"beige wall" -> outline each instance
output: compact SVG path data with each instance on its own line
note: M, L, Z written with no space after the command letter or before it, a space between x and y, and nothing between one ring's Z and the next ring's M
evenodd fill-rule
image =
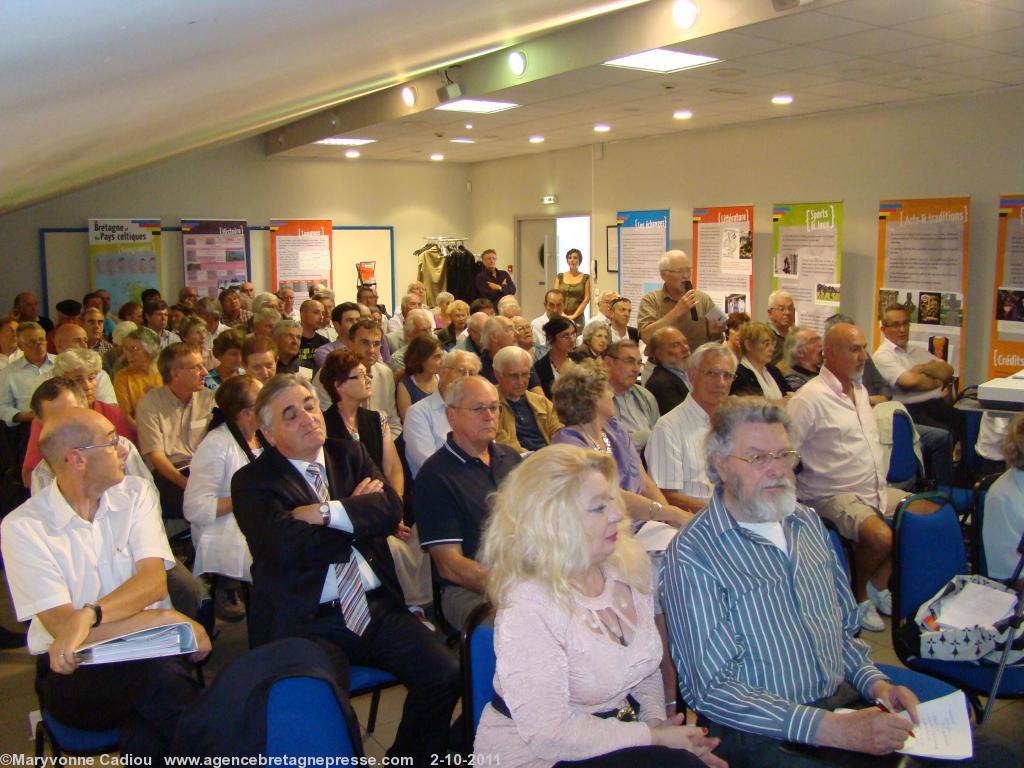
M592 160L590 150L575 150L473 165L472 228L500 248L513 248L515 217L528 213L555 214L593 210L592 246L602 289L615 288L615 276L604 273L604 229L618 211L670 207L672 245L690 251L692 208L705 205L755 204L756 313L763 316L770 284L771 208L774 202L844 201L843 310L866 326L873 310L878 200L890 197L972 196L971 253L967 307L966 382L975 382L984 375L994 272L998 195L1024 193L1024 154L1020 147L1024 88L975 97L956 97L923 104L787 119L703 131L692 130L660 138L606 144L603 160ZM557 193L560 202L546 211L539 197Z

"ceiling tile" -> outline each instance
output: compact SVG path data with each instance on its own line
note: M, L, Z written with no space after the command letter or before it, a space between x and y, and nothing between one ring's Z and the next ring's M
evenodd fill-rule
M901 68L890 62L874 58L855 58L816 67L813 72L821 75L841 79L860 79L867 77L881 75Z
M918 35L910 32L892 29L877 29L823 41L815 44L816 47L848 54L852 56L868 56L930 44L934 44L935 39Z
M849 58L855 54L844 51L832 51L806 47L793 47L755 55L735 60L735 66L756 65L777 69L804 69L833 63Z
M1003 54L995 54L980 57L970 60L947 65L937 65L934 69L953 75L986 78L991 74L1024 67L1024 56L1014 56Z
M954 40L1006 29L1024 26L1024 13L990 6L975 6L963 11L906 23L892 29L944 40Z
M775 50L787 46L784 42L769 40L738 32L724 32L696 39L665 47L671 49L712 56L722 59L727 59Z
M933 16L962 10L966 4L973 4L973 0L848 0L847 2L822 8L820 13L884 27Z
M828 17L815 11L807 11L741 28L743 33L793 45L806 44L821 40L871 29L873 25L853 20L836 17Z
M961 39L960 43L966 45L1009 54L1024 54L1024 35L1018 27Z
M944 64L958 63L963 61L983 57L991 53L980 48L957 43L941 42L900 51L894 51L876 55L880 60L910 67L938 67Z

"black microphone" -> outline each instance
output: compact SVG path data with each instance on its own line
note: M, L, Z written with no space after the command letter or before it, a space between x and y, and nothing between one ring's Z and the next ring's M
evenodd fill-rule
M698 320L698 315L696 307L691 307L690 312L691 318L694 322ZM689 279L684 282L684 289L688 292L693 290L693 284Z

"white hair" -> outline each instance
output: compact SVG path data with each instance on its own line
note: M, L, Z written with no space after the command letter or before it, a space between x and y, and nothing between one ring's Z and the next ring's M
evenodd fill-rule
M434 325L433 315L427 310L421 307L409 311L404 320L403 325L403 331L407 338L415 329L415 322L418 317L428 324L432 329Z
M528 366L532 364L532 357L530 353L518 346L509 346L503 348L496 353L493 360L493 368L500 373L504 374L508 365L513 364L517 362L524 363Z
M792 301L792 296L787 290L779 289L769 294L768 304L769 308L775 305L776 299L787 298Z
M691 264L688 255L682 250L675 249L666 252L660 259L658 265L659 271L664 271L667 269L671 268L672 261L680 257L686 260L687 264Z

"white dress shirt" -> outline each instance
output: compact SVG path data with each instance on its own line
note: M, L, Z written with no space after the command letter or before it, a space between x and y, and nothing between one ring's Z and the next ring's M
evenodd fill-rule
M651 477L659 488L676 491L684 495L700 499L710 499L713 487L707 475L705 439L710 427L710 417L690 393L683 402L658 419L650 438L645 453Z
M0 353L0 371L5 368L11 363L18 359L23 357L23 354L20 349L16 349L10 356Z
M444 445L451 428L446 415L444 402L439 389L411 406L406 413L405 432L406 459L414 479L426 460Z
M904 404L911 404L923 402L940 397L942 392L942 386L926 391L903 390L897 383L897 379L903 374L919 364L927 364L937 360L926 348L910 342L905 350L884 337L879 346L872 355L872 359L881 376L892 386L894 399Z
M4 519L0 533L7 578L18 620L31 620L27 644L32 654L44 654L54 639L38 618L39 613L70 603L76 610L111 593L136 574L136 562L149 558L161 558L167 571L173 567L174 561L161 520L158 494L152 484L135 477L126 477L121 483L106 490L102 495L93 522L86 522L68 504L56 483L52 483L40 494L31 498ZM171 608L170 601L166 598L148 607Z
M853 385L854 400L845 395L838 379L827 367L823 367L818 375L796 392L787 407L796 431L796 449L801 453L803 468L797 479L798 498L804 503L813 506L815 502L843 493L852 493L873 509L884 512L887 468L884 463L877 425L866 388L858 382Z
M745 367L753 373L762 391L763 396L769 400L778 400L782 399L782 394L778 385L765 368L759 371L744 357L739 363Z
M251 571L252 557L233 513L217 516L218 499L231 496L231 479L237 470L249 463L248 458L231 433L227 425L223 423L204 437L192 458L183 503L184 516L191 524L192 536L196 554L193 572L198 575L213 573L248 582L252 581ZM262 449L254 449L253 453L258 456Z
M16 360L12 360L0 373L0 417L9 426L15 426L14 417L19 413L29 411L31 398L38 385L53 376L54 356L48 354L39 366L32 364L23 356Z

